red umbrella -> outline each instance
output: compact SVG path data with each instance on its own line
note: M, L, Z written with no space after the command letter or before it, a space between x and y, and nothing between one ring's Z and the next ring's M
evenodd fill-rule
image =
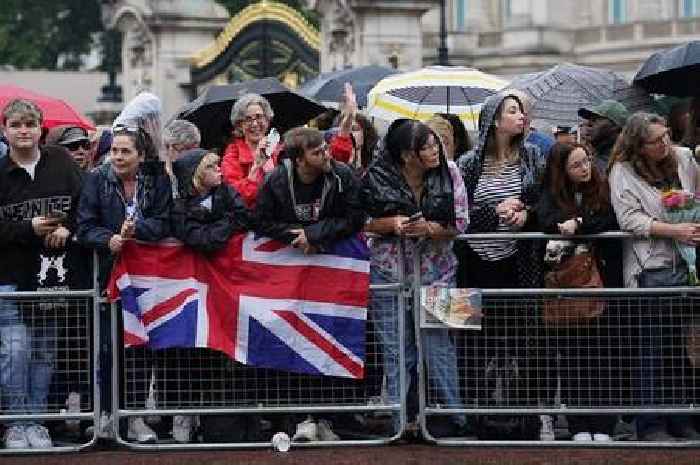
M14 99L19 98L30 100L37 104L41 109L43 113L43 127L48 129L55 126L64 125L78 126L90 130L95 130L94 124L92 123L61 99L47 96L16 86L10 85L0 85L0 109L4 108L7 103Z

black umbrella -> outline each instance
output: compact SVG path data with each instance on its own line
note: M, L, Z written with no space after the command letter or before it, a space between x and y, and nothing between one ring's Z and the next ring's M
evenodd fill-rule
M693 41L654 53L644 63L634 78L633 83L642 87L649 92L684 97L688 97L700 95L700 47L700 41Z
M524 91L531 101L531 117L533 126L540 130L550 131L553 126L576 126L579 120L578 113L579 108L589 108L606 99L616 100L624 105L630 113L647 109L652 105L649 95L640 88L630 86L624 78L609 70L564 63L541 72L523 75L516 78L511 82L510 87Z
M336 106L343 96L345 83L352 84L356 99L359 107L367 107L367 95L372 88L383 78L390 75L397 74L397 70L377 65L369 65L356 68L352 68L321 74L316 78L304 84L298 91L304 95L320 101L329 106Z
M223 146L231 132L230 112L235 102L245 94L252 93L261 95L268 100L275 114L274 118L271 124L283 134L288 129L305 124L311 119L326 111L325 107L286 87L275 78L266 78L225 85L213 85L207 88L198 98L187 104L178 112L176 117L190 121L199 128L202 136L202 148L214 148Z

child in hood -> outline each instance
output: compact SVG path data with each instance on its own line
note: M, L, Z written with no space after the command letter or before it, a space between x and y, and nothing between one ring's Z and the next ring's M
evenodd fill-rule
M176 237L199 252L211 253L224 248L229 239L234 233L244 231L250 228L250 216L238 192L222 181L219 156L202 149L193 149L188 151L179 159L174 162L173 167L180 189L180 198L173 209L175 232Z

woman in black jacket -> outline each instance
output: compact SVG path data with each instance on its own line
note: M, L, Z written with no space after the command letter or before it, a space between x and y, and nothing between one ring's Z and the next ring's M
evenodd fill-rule
M115 257L121 253L124 243L129 240L156 242L170 235L170 223L169 219L172 195L169 178L156 170L150 170L145 167L159 168L156 164L143 164L149 160L158 160L157 150L151 138L145 130L139 127L117 126L114 131L114 138L110 152L110 161L93 170L87 175L81 195L78 213L78 239L84 246L95 249L99 256L100 286L105 287ZM125 375L130 375L130 403L143 406L148 392L147 368L125 371ZM127 437L143 443L156 440L156 433L145 424L143 417L129 417ZM101 314L101 325L103 347L109 346L111 350L119 350L111 347L111 313L104 310ZM101 355L102 372L109 386L110 374L111 355L108 350L102 350ZM146 361L144 365L150 363L150 355L128 357L129 360Z
M369 242L371 257L370 271L372 284L396 283L403 273L406 282L411 283L415 272L419 274L422 285L455 288L457 260L452 250L452 238L466 229L468 221L468 206L463 182L456 166L447 162L437 135L423 123L410 120L397 120L389 129L384 142L384 152L374 160L362 182L362 202L371 218L364 231L374 234ZM430 384L428 402L438 402L448 408L458 408L464 405L460 395L455 347L446 328L424 328L420 331ZM370 313L382 344L388 395L394 401L402 400L399 393L399 334L396 326L399 316L399 302L394 291L376 290L371 293ZM417 337L414 326L415 316L410 300L406 299L404 310L404 360L409 386L417 368ZM433 436L466 436L469 432L464 415L451 415L445 422L428 422L428 429ZM418 254L421 268L415 271L413 259ZM395 415L395 428L399 426ZM412 399L408 398L410 408Z
M547 233L567 235L594 234L618 229L610 198L608 182L598 169L592 156L585 146L557 143L551 148L544 180L544 190L536 210L540 224ZM554 349L550 354L550 361L555 362L558 351L562 358L559 370L562 383L564 402L571 407L588 408L597 406L609 401L613 385L619 384L619 371L609 363L619 355L610 353L614 327L620 322L610 317L609 312L583 325L553 327L549 337ZM568 415L567 422L574 441L611 441L616 418L610 415ZM600 240L593 243L585 240L598 259L597 263L605 286L621 287L622 280L619 244L614 240Z
M246 230L250 225L250 215L242 200L240 194L227 184L222 183L222 176L219 164L220 157L203 149L192 149L184 154L181 158L174 162L173 168L178 180L180 196L173 209L175 235L187 245L200 252L209 253L222 249L234 233Z

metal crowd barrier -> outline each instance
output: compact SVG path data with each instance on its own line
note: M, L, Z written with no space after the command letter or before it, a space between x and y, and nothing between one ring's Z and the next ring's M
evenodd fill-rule
M425 354L421 352L419 384L420 422L423 436L439 445L502 445L610 447L631 446L700 446L697 442L652 443L633 440L606 442L579 442L561 438L546 442L534 437L518 440L508 437L493 437L489 440L433 436L430 423L448 415L465 415L471 426L483 433L485 425L497 424L525 425L535 437L539 435L539 415L550 415L560 423L574 415L636 416L641 414L684 415L700 413L696 406L700 387L697 382L700 365L700 353L694 353L697 368L689 361L688 354L700 348L700 287L617 289L483 289L482 293L484 317L480 331L456 329L450 331L455 346L460 380L460 405L445 405L435 389L435 380L430 377ZM604 303L604 313L585 324L558 324L544 321L542 314L545 303L553 298L592 299ZM515 239L522 240L571 239L567 237L537 233L506 234L505 233L461 235L458 239ZM420 281L414 277L415 324L418 332L431 326L420 319ZM577 239L617 239L631 237L625 233L606 233L599 235L573 237ZM646 371L641 362L643 356L648 363L664 361L663 373ZM640 386L644 382L653 394L641 395ZM418 269L420 257L416 256L414 267Z
M99 333L99 293L94 269L93 276L93 289L80 291L0 292L0 331L10 331L0 338L0 376L7 376L12 382L17 382L12 372L11 345L19 342L17 338L23 339L27 352L17 351L27 358L30 369L26 406L24 410L13 409L10 405L11 399L0 385L0 425L8 428L15 422L23 424L42 423L50 430L54 446L46 449L10 449L0 448L0 454L60 453L80 451L93 445L97 439L97 428L88 428L97 424L100 410L100 390L98 380L99 345L96 338ZM47 401L30 395L32 383L40 384L50 383ZM17 311L18 321L10 322L6 319L9 313ZM70 395L72 401L70 412L67 401Z
M291 439L297 423L311 415L315 420L327 419L341 439L337 441L292 442L292 447L313 447L386 444L400 437L406 425L405 403L387 397L384 370L384 355L389 349L381 344L375 322L378 316L368 308L366 339L365 377L361 380L306 375L242 365L229 359L227 355L208 349L182 348L159 350L124 348L117 312L118 304L112 304L113 371L112 378L112 416L116 442L128 448L139 450L151 450L235 448L269 448L271 439L276 432L286 431ZM370 286L370 293L377 292L395 296L398 311L387 316L398 339L398 346L390 349L398 357L400 389L404 392L404 299L410 292L410 283L405 283L402 274L397 282ZM170 421L175 416L191 416L200 423L201 437L192 436L190 442L180 444L170 437ZM158 441L140 444L128 436L128 418L141 417L158 433ZM213 427L228 429L229 437L214 441L206 432L205 424L212 417L226 417ZM392 418L400 418L398 429L393 427Z

